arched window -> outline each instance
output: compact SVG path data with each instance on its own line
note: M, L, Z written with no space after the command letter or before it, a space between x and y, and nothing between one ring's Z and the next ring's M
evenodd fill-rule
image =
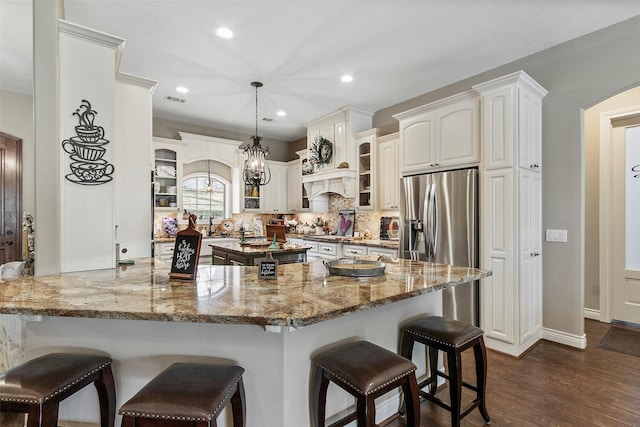
M207 219L211 217L220 218L224 218L229 216L229 184L224 180L214 175L209 176L205 174L195 174L187 177L183 180L182 185L183 208L192 214L196 214L199 219Z

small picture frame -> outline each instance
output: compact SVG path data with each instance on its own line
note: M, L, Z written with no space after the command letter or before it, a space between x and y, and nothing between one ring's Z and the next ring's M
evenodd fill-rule
M269 253L266 258L259 258L255 260L256 264L258 267L258 278L261 280L265 279L268 280L277 280L277 276L278 260L273 258Z

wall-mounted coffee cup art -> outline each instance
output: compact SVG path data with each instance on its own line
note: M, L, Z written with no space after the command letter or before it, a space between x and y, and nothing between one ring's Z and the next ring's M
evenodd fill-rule
M71 161L69 165L71 172L64 177L69 181L81 185L100 185L111 181L114 170L114 166L103 159L106 152L106 146L110 141L104 138L105 134L104 127L93 124L98 111L93 110L89 101L83 99L80 106L72 115L78 117L79 123L75 128L76 135L62 141L62 148L68 154Z

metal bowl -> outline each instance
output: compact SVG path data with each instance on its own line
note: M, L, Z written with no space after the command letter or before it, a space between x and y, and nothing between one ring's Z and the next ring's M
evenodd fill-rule
M383 275L385 270L386 264L379 261L361 260L351 258L347 259L340 259L332 261L322 261L330 274L354 277L369 277Z

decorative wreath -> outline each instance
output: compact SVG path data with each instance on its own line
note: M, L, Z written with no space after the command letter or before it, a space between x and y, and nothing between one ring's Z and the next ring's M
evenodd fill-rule
M314 165L318 165L317 166L331 163L333 152L333 146L332 142L322 136L317 136L314 140L310 150L310 159Z

